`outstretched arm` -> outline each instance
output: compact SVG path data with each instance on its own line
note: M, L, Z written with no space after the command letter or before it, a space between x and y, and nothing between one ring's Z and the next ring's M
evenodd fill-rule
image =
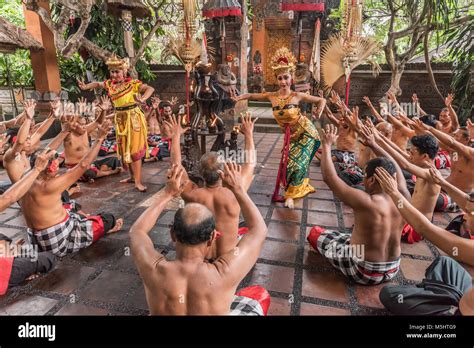
M448 109L449 113L452 123L452 131L453 131L457 130L460 126L459 121L457 114L454 109L452 105L452 102L454 98L453 94L450 93L445 99L445 104Z
M363 139L363 144L370 147L377 157L385 157L389 159L394 163L396 171L396 177L399 191L408 199L411 200L411 195L407 187L405 178L402 171L400 167L397 163L392 156L379 145L376 140L379 136L377 129L368 127L363 125L359 134Z
M404 136L410 138L416 135L416 132L410 128L406 126L400 121L396 118L390 114L388 114L387 117L388 121L396 128L399 129Z
M96 159L102 143L105 139L109 130L110 126L110 122L105 122L99 129L98 136L94 143L86 154L76 166L70 170L65 173L50 180L45 183L44 190L47 192L61 192L67 189L78 180L91 165L94 160Z
M377 122L385 122L385 121L378 111L376 110L368 96L364 96L363 99L364 102L368 107L372 115L376 118Z
M395 180L382 168L376 168L376 178L385 192L389 195L404 219L419 233L446 253L457 260L468 264L474 267L474 258L471 256L474 255L474 241L454 235L439 227L434 225L419 211L397 190Z
M181 125L182 123L182 116L179 116L177 121L175 116L171 116L167 121L164 121L165 133L170 134L171 138L171 164L176 166L180 166L182 165L180 141L181 141L181 137L190 127L183 129ZM182 173L185 184L181 194L186 201L187 199L196 185L190 180L186 171Z
M339 120L337 119L329 108L327 104L325 106L324 112L325 110L325 114L331 123L338 127L339 125Z
M165 257L154 248L153 242L149 236L149 232L154 228L157 220L167 205L173 198L178 196L183 188L183 175L185 172L184 168L180 165L173 164L170 170L168 170L168 180L164 191L160 192L152 204L136 221L130 229L130 247L135 264L145 284L150 284L155 274L154 271L157 264L165 261Z
M442 174L439 171L434 164L432 164L429 171L430 175L435 183L441 186L442 189L446 191L449 195L458 205L463 211L468 212L467 205L469 201L469 195L456 187L443 178Z
M268 229L260 212L245 190L242 185L241 167L234 163L225 163L224 172L220 173L223 185L232 191L241 209L243 217L248 228L248 232L241 240L233 250L221 256L213 263L223 277L229 280L230 284L237 285L247 274L255 264L260 254L261 249L267 235Z
M429 132L435 136L438 140L452 149L467 157L474 157L474 149L461 143L456 140L451 136L433 127L427 126L429 125L424 125L425 129L429 130Z
M417 114L421 116L427 115L427 113L421 108L419 100L416 93L415 92L412 96L412 100L414 105L415 105L416 113Z
M106 118L107 113L112 109L112 105L109 98L105 96L100 97L100 102L97 106L100 110L100 112L95 121L87 125L86 129L87 133L91 133L98 127L103 123Z
M59 118L61 112L60 107L61 109L61 104L60 100L56 100L52 102L50 102L51 112L49 116L41 125L35 132L31 137L31 144L35 144L39 143L41 139L46 133L57 118Z
M260 101L269 100L268 98L268 94L266 93L248 93L232 97L231 99L235 102L237 102L243 100L256 100Z
M47 165L49 160L54 156L55 151L47 149L39 155L37 156L36 160L35 165L30 171L11 187L2 195L0 197L0 212L4 210L22 198L30 188L40 173L45 169Z
M245 191L247 191L251 185L254 177L254 170L256 163L256 154L254 141L253 136L254 125L258 118L252 121L251 117L251 113L247 112L246 115L241 115L242 122L241 129L240 127L241 132L245 137L245 161L242 167L242 184Z
M99 88L104 88L104 82L94 82L87 84L85 83L81 80L77 79L77 81L78 85L81 90L89 90Z
M33 119L36 105L36 101L32 100L28 100L24 103L25 109L25 120L19 130L16 141L13 145L11 149L6 152L4 159L7 162L11 160L16 154L22 151L24 144L28 137L30 131L31 123Z
M408 159L403 156L395 149L396 145L388 143L387 139L381 135L380 139L379 144L399 165L403 169L418 177L428 180L430 180L428 170L417 166L411 163Z
M337 142L337 129L332 125L328 125L321 133L322 146L321 147L322 151L321 162L321 169L324 181L339 199L350 206L354 209L366 208L370 203L370 199L366 193L348 186L344 181L340 179L336 172L331 155L331 145Z

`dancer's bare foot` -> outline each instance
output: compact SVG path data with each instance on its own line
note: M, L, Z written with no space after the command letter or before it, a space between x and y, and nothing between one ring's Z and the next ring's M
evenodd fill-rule
M70 196L74 196L73 195L81 192L81 188L80 185L77 184L72 186L67 190Z
M135 187L138 191L143 193L147 191L147 187L141 184L136 184Z
M291 198L287 198L289 199L286 199L285 203L285 207L287 207L291 209L295 208L294 207L294 200Z
M134 178L130 177L125 179L124 179L119 182L121 183L133 183L135 182Z
M114 227L105 234L110 234L115 233L121 230L122 227L124 222L123 219L124 218L120 218L116 220L116 223Z

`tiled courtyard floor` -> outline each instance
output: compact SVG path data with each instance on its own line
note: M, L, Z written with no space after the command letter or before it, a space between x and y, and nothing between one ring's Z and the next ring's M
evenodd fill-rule
M316 225L343 230L353 225L352 210L336 199L322 180L321 172L316 159L311 166L310 178L317 192L297 202L295 210L288 210L280 204L272 204L271 199L279 161L283 137L277 134L255 133L255 140L258 153L258 162L255 179L249 191L252 198L259 208L269 228L268 236L257 264L242 282L241 286L260 284L266 287L272 296L270 310L270 315L387 315L377 297L382 286L370 287L360 286L349 282L309 247L305 237L312 225ZM82 195L76 199L87 213L109 211L126 219L122 232L107 237L87 249L64 258L53 272L8 292L6 296L0 297L0 315L148 315L143 287L127 248L129 228L150 203L150 197L164 187L166 170L170 162L145 163L144 176L149 191L145 194L135 191L131 185L117 183L124 175L101 179L92 185L82 184ZM402 244L401 270L393 283L412 284L421 280L428 265L441 252L427 241L412 245ZM174 202L163 214L150 235L158 249L164 252L171 260L174 256L174 246L169 237L169 226L178 203ZM15 239L25 236L25 223L17 206L0 213L0 231ZM435 223L445 227L452 214L435 214ZM4 171L0 176L0 180L7 180ZM469 268L470 273L474 275L474 268Z

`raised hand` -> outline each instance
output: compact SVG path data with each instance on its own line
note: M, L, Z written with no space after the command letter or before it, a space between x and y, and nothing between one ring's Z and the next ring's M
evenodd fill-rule
M359 141L366 146L371 147L375 145L376 143L376 138L374 130L370 128L365 125L362 125L359 134Z
M223 186L229 189L234 192L242 188L241 166L236 164L235 162L226 162L224 165L224 170L218 172L222 180Z
M329 98L330 102L338 106L342 103L342 101L340 97L337 93L336 91L332 90Z
M183 179L183 175L185 170L183 166L177 164L173 164L171 168L168 170L167 181L165 189L165 192L175 197L180 195L183 190L186 183Z
M77 104L78 108L79 114L82 115L86 112L87 104L87 99L83 97L80 97L78 100Z
M359 107L357 106L355 107L354 107L352 111L352 115L350 115L350 118L351 122L356 129L359 130L360 130L359 110Z
M107 120L103 122L103 123L98 129L97 137L101 139L105 139L110 130L111 124L110 120Z
M383 168L378 166L375 170L375 177L384 191L389 195L393 195L399 192L396 179L391 175Z
M151 100L152 108L156 110L159 109L159 106L161 102L161 99L159 97L155 96L151 98Z
M241 114L241 119L242 123L240 127L240 132L246 137L252 136L254 128L254 125L258 118L252 121L252 115L250 112L246 112L246 114L245 115Z
M452 106L452 102L454 99L454 98L453 94L449 93L445 99L445 106L448 107Z
M69 132L73 130L75 128L76 124L74 117L70 116L71 117L63 116L60 118L61 124L61 130L64 132Z
M240 101L241 100L241 96L239 95L240 96L232 95L230 99L234 102L236 103Z
M325 130L322 130L321 134L322 136L321 137L322 143L328 146L335 144L338 138L337 129L334 125L330 124L326 126Z
M78 85L81 90L85 90L87 89L87 85L84 83L85 82L79 79L77 79L77 81Z
M175 97L172 97L170 101L169 101L172 106L176 105L178 103L178 99L175 95Z
M39 170L40 172L44 170L45 170L48 165L50 158L51 160L56 153L55 149L54 151L48 148L46 148L42 153L38 155L35 161L35 168Z
M26 100L23 104L25 113L27 118L31 120L32 119L33 119L35 113L35 109L37 104L35 100L31 99L30 100Z
M372 107L373 106L369 97L368 96L364 96L362 99L365 104L369 107Z
M108 111L112 109L112 104L110 100L107 96L101 96L100 98L100 102L98 105L99 108L104 111Z
M168 120L164 121L164 123L170 133L169 135L175 137L173 136L179 137L191 128L189 127L183 128L182 125L182 115L180 115L177 121L175 117L171 116Z
M55 118L59 118L61 114L61 101L58 99L55 100L50 102L50 106L51 110L52 113Z
M425 131L429 131L430 127L424 123L419 119L414 119L412 125L416 133L421 134L423 134L427 132Z

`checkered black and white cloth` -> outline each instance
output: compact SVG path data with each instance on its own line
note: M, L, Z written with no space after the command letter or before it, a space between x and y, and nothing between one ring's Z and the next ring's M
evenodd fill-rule
M248 297L242 296L235 296L233 301L231 307L230 315L239 316L264 316L263 310L260 304L257 300Z
M358 257L360 253L355 250L355 246L350 244L351 234L326 230L320 234L317 240L317 249L333 266L339 270L350 279L357 283L367 285L373 285L382 283L393 279L399 271L400 263L400 259L390 262L373 262L365 261Z
M132 30L133 32L133 27L132 22L127 20L121 19L122 23L123 30L131 32Z
M35 231L29 228L27 231L29 240L33 245L37 245L41 251L49 251L58 257L62 257L68 254L76 252L91 245L94 240L94 227L98 234L101 225L103 234L103 223L100 216L95 216L85 217L69 210L67 219L59 224L43 230Z

